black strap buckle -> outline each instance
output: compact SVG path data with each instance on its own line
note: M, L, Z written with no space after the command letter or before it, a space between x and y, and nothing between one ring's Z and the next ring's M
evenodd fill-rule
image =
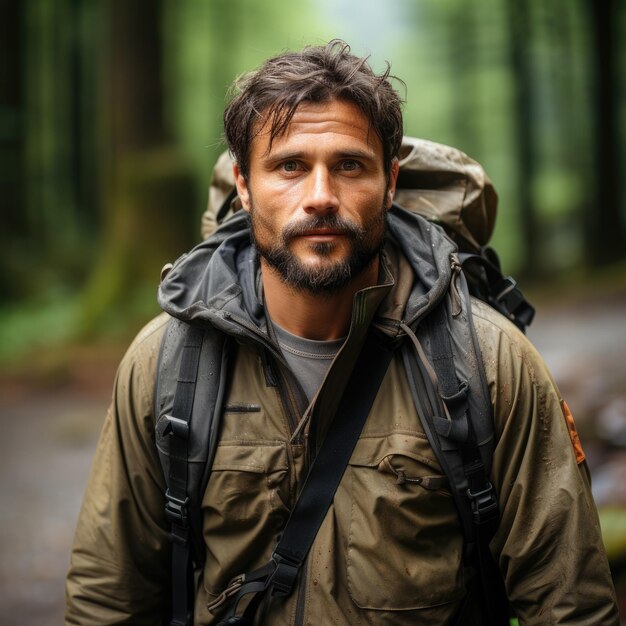
M168 422L163 431L163 435L175 436L185 440L187 440L189 436L189 425L187 421L170 415L166 415L165 418Z
M510 316L514 317L518 308L525 302L524 297L515 280L511 276L506 276L501 279L493 289L493 296L496 302L505 308L505 309Z
M491 521L498 512L498 504L492 484L487 481L487 486L483 489L474 493L468 488L466 493L470 501L472 511L475 524L479 525Z
M287 557L274 552L272 556L272 560L275 564L275 569L268 581L268 585L271 589L272 596L279 597L284 597L290 595L296 581L301 564L301 562L293 558Z
M188 526L187 506L189 502L189 498L186 496L184 500L174 497L168 488L165 495L166 497L165 511L167 519L173 524L177 524L184 527Z
M522 310L526 307L530 307L526 301L522 292L515 281L512 277L508 276L501 279L493 290L493 296L497 303L504 307L508 314L512 319L516 319L518 315L518 311Z
M502 278L492 289L490 293L490 301L493 306L512 321L523 331L531 324L536 310L530 305L517 285L516 281L509 276Z

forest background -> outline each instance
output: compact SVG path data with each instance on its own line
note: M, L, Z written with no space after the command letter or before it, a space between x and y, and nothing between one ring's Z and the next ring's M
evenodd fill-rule
M0 579L7 584L0 605L23 611L28 597L40 593L41 615L54 615L62 601L58 578L67 566L67 551L85 478L117 362L130 338L158 310L155 294L160 268L199 241L199 227L213 164L223 149L221 116L232 79L274 53L341 37L360 55L370 53L372 66L379 71L389 59L405 99L405 133L457 146L484 165L500 196L499 214L493 242L506 271L518 278L537 306L539 328L533 340L555 358L550 364L562 389L569 390L600 491L595 491L620 597L626 597L626 358L626 181L626 4L617 0L395 0L363 4L352 0L302 0L295 2L240 0L0 0L0 390L5 398L0 413L4 429L19 428L3 445L1 496L25 496L16 477L24 471L33 433L43 437L52 423L60 425L40 450L55 470L73 477L71 489L61 480L54 488L68 499L61 514L47 499L38 513L59 522L51 555L62 555L61 563L37 564L21 557L33 542L15 540L26 510L19 502L0 515ZM22 558L16 578L25 581L31 594L18 591L13 560Z

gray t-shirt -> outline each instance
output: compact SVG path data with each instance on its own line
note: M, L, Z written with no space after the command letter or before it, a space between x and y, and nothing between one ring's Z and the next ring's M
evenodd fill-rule
M318 390L335 356L345 341L345 338L326 341L312 340L293 335L273 322L273 327L280 347L290 368L300 383L307 397L310 401Z

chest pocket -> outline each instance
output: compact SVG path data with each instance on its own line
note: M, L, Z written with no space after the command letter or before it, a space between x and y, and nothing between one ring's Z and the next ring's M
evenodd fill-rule
M432 455L432 451L425 437L415 434L394 433L386 436L365 436L360 439L350 462L346 476L351 494L351 503L347 560L348 588L352 600L362 609L383 610L405 610L426 608L458 600L464 593L461 562L463 546L459 520L446 478Z
M203 498L204 535L206 547L206 559L204 571L204 587L212 597L221 593L233 577L258 566L268 559L289 513L286 503L289 494L288 456L285 443L269 444L265 442L230 443L225 441L218 447L209 482Z

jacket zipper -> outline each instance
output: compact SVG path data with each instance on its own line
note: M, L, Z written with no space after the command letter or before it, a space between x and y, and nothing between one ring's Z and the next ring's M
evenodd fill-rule
M289 370L283 356L259 329L246 320L227 312L223 312L222 317L226 320L231 320L237 323L260 339L263 344L279 365L278 380L278 389L280 398L286 412L290 430L292 435L296 432L300 419L300 411L289 380ZM296 608L294 622L294 626L301 626L304 621L304 609L306 592L308 561L308 556L302 565L296 600ZM291 443L305 445L303 430ZM306 476L308 465L308 453L305 448L305 454L302 474Z
M246 320L227 311L221 312L224 320L232 320L259 338L264 347L268 349L269 352L279 365L279 376L278 387L281 400L287 414L287 419L291 435L295 434L301 418L298 403L294 395L291 383L288 379L288 366L283 356L265 334L261 332L258 328ZM297 438L291 443L304 443L304 438L300 433Z
M290 383L287 372L281 370L279 374L279 381L278 388L282 403L286 411L290 430L290 435L293 436L297 429L301 418L299 408ZM304 440L301 431L296 438L291 441L292 444L302 444Z
M304 607L307 581L308 561L308 555L302 566L301 577L298 586L298 592L296 602L296 608L294 622L294 626L301 626L304 622Z

